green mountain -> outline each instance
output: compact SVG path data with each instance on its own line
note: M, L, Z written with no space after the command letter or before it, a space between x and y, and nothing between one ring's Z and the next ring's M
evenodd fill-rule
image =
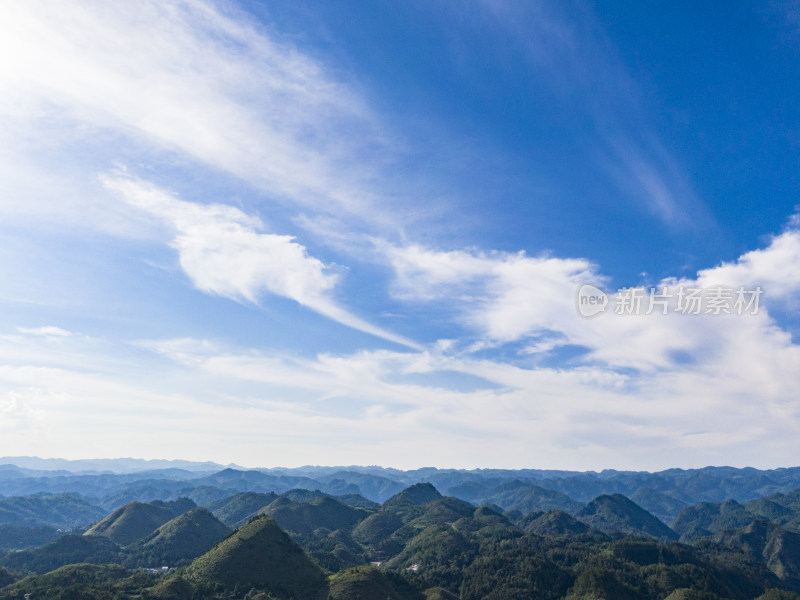
M775 524L780 525L787 529L800 533L800 489L786 494L778 493L754 500L745 503L745 508L753 514L766 519Z
M154 500L150 502L151 505L168 509L175 517L179 516L193 509L197 506L192 500L186 497L182 497L171 501L158 500Z
M746 531L747 540L732 539L707 540L695 546L644 538L625 538L614 542L603 536L536 535L523 533L490 507L471 508L466 503L450 498L441 498L421 505L406 504L388 511L405 523L395 532L403 550L376 569L360 568L338 570L330 579L268 517L259 517L235 532L188 566L165 575L154 575L144 570L128 571L112 566L72 565L47 574L16 581L0 589L0 600L19 600L28 592L35 598L98 600L133 598L156 600L323 600L371 599L420 600L510 600L534 598L538 600L754 600L799 600L787 591L800 589L791 578L780 579L768 569L763 548L785 549L775 555L785 568L798 553L790 536L781 535L778 527L764 522L765 532Z
M286 496L282 496L260 511L274 519L282 529L286 531L294 541L300 545L323 567L333 571L337 571L369 562L363 547L352 538L352 530L361 521L368 517L373 511L346 505L328 496L323 496L308 502L297 502L289 500Z
M665 538L669 540L678 539L676 533L651 514L621 494L599 496L578 513L577 518L591 527L608 534L619 534Z
M274 516L251 519L232 534L208 509L198 509L176 488L161 500L124 506L97 525L109 537L63 536L40 548L6 555L0 562L0 600L23 597L92 600L131 598L158 600L340 600L349 598L411 600L508 600L534 598L540 600L797 600L800 589L800 533L785 529L797 520L800 493L781 488L777 494L772 482L786 474L777 472L757 490L770 490L764 497L683 507L678 524L707 536L688 545L663 540L675 536L657 517L621 494L597 497L575 516L561 510L533 511L523 517L519 510L506 511L498 504L474 505L436 491L459 485L465 473L420 469L415 476L432 481L404 488L378 507L353 506L318 490L345 489L352 484L332 468L319 477L324 487L291 490L280 497L270 493L231 494L209 507L230 518L261 511ZM685 498L673 488L646 485L651 474L621 474L612 471L578 477L590 487L621 486L662 514L676 509ZM550 484L533 471L517 481L496 470L473 474L472 492L478 497L489 489L512 500ZM310 467L292 479L280 471L224 473L224 477L255 486L270 481L295 483L316 468ZM129 566L179 566L165 575L110 566L70 565L20 580L21 571L38 572L77 562L116 562ZM141 489L147 498L168 487L155 480L126 488L124 495ZM110 537L148 529L137 541L119 548ZM687 476L694 486L701 482L694 474L668 473L676 482ZM742 474L755 486L757 472ZM378 569L362 566L372 561L383 561ZM717 490L732 485L718 480ZM573 486L564 476L559 485ZM180 564L199 555L188 567Z
M192 563L186 573L201 582L220 585L226 589L246 589L255 588L266 592L280 599L300 598L309 600L324 599L327 593L327 580L322 570L312 562L300 547L292 541L286 533L281 530L275 521L265 516L260 516L242 527Z
M6 569L0 566L0 588L3 588L12 584L17 578L10 572Z
M229 498L237 491L235 490L226 490L210 486L198 486L194 487L184 488L180 491L181 495L189 498L198 506L207 506L215 502Z
M343 495L337 495L333 497L340 502L349 506L371 509L376 509L381 505L359 494L345 494Z
M592 531L589 526L566 513L558 510L553 510L542 513L531 513L530 519L525 519L521 524L526 532L541 536L580 535L588 534Z
M709 536L714 533L744 527L755 519L756 515L752 513L744 506L733 500L729 500L723 503L711 503L705 502L696 504L682 510L673 524L673 528L680 536L681 541L690 541Z
M388 510L382 510L371 515L358 524L353 531L353 538L358 542L368 546L376 547L389 537L396 531L404 525L403 517L396 512Z
M383 571L367 567L360 567L345 571L337 575L331 580L328 600L426 600L426 596L414 588L411 584L396 573Z
M455 486L447 490L448 494L475 504L495 504L507 511L518 511L524 515L534 511L546 511L555 509L574 514L584 506L563 493L541 487L532 483L520 480L510 480L494 487L488 487L474 483Z
M666 492L659 491L646 487L641 487L629 498L634 502L655 516L664 523L673 523L682 510L687 507L687 503Z
M350 494L354 492L378 503L382 503L405 488L403 484L390 478L373 474L350 471L338 471L318 479L325 484L324 490L330 493L340 495ZM339 482L357 487L358 491L346 489Z
M149 600L193 600L206 597L214 597L209 594L198 593L195 585L180 574L172 574L163 578L154 586L147 591L147 596L144 596ZM251 599L255 597L250 596Z
M407 522L373 550L379 557L381 552L388 554L387 549L400 548L399 552L385 563L388 568L407 572L410 568L423 587L443 586L455 592L461 579L464 569L479 555L480 539L496 537L508 538L520 535L514 526L506 518L487 506L474 509L468 503L449 497L445 497L416 508L413 513L400 516Z
M46 573L67 565L81 563L103 564L110 563L117 563L121 561L120 547L108 538L99 536L65 535L39 548L11 553L0 560L0 565L16 571L30 573Z
M313 500L324 497L329 495L317 489L315 490L299 488L297 489L292 489L280 494L280 497L293 502L310 502Z
M105 512L100 508L91 504L84 498L76 494L36 494L38 495L5 498L0 501L0 524L4 524L31 527L42 526L47 526L69 530L87 525L96 521L104 516Z
M43 598L48 599L58 599L91 600L103 598L114 598L108 591L113 584L131 576L129 571L118 565L105 565L75 564L62 567L43 575L22 579L7 587L0 590L0 600L19 600L29 593L32 600ZM106 594L100 596L100 588Z
M430 484L425 483L412 486L394 496L385 502L379 511L371 515L356 525L352 533L353 539L368 548L373 557L384 560L396 555L402 551L406 543L428 526L433 525L452 525L463 518L471 518L475 509L471 504L451 497L444 497Z
M779 578L784 581L788 581L800 586L800 534L786 530L779 526L761 519L757 519L745 527L737 530L721 532L713 536L713 541L729 546L739 548L758 558L762 558L770 570Z
M412 505L422 505L437 499L442 498L442 496L431 483L418 483L399 492L384 502L384 508L393 508Z
M341 530L350 531L358 523L371 514L365 510L345 505L329 497L325 496L308 502L293 502L284 497L279 498L261 511L275 520L281 528L288 532L309 536L313 535L315 531L321 529L330 531Z
M173 511L166 507L136 502L132 502L119 508L98 522L87 531L85 535L91 535L104 536L122 546L126 546L146 536L174 517Z
M260 510L265 507L279 497L273 492L264 493L254 492L243 492L227 498L211 503L207 507L214 515L218 519L229 527L233 527L242 524Z
M230 529L220 521L206 508L195 508L169 521L147 536L128 548L129 557L125 564L147 567L173 566L182 564L203 554L231 533Z
M538 600L556 600L564 597L574 580L575 576L566 565L560 565L549 557L547 549L541 547L541 539L535 536L492 536L479 542L479 551L474 560L464 569L458 588L448 587L451 592L458 591L461 598L472 600L490 600L534 598ZM570 546L569 553L577 553L583 561L587 558L581 553L582 546Z
M54 540L59 536L59 532L53 527L45 526L28 527L13 525L0 525L0 552L7 550L20 550L33 547L38 547Z
M342 479L329 479L324 487L324 492L331 495L360 495L361 490L356 484L348 482Z

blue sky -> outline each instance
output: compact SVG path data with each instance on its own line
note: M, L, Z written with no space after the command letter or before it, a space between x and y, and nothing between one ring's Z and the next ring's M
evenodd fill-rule
M188 0L181 2L18 2L2 7L0 39L0 455L177 458L266 466L367 463L394 466L662 469L708 465L789 466L799 443L800 143L800 14L795 3L729 4L601 2L395 2L243 3ZM680 290L762 290L757 309L745 314L680 313ZM616 314L626 290L660 290L671 298L664 314ZM578 313L576 297L587 282L608 294L608 310L590 319Z

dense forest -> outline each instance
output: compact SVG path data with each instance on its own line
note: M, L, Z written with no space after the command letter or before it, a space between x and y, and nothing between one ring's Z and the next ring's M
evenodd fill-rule
M22 486L57 484L27 495L13 495L0 499L0 599L49 598L234 599L429 600L434 599L651 600L800 600L800 494L793 469L771 472L744 470L743 476L725 482L720 471L586 474L478 473L428 470L427 481L408 484L408 471L391 479L373 472L340 470L320 476L225 469L212 473L169 472L128 474L29 473L20 468L2 467L8 475L0 491ZM284 486L312 480L321 488L276 486L275 477ZM188 493L181 497L173 491L153 496L175 483ZM85 477L84 491L62 489ZM599 495L577 489L581 480Z

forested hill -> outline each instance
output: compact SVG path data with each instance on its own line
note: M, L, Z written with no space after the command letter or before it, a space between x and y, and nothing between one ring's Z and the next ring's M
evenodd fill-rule
M56 532L50 543L28 542L28 548L0 556L0 600L43 598L174 600L300 600L438 600L800 600L800 491L774 494L746 502L700 503L684 507L671 527L623 494L603 494L583 504L563 494L532 492L538 504L550 502L570 509L506 510L495 504L477 505L442 493L432 483L419 482L399 491L379 505L356 494L335 495L299 488L283 492L237 492L198 508L191 499L132 501L81 530ZM251 481L252 475L224 473L215 477ZM75 506L75 497L64 495L64 509ZM58 510L51 501L45 504L47 516Z

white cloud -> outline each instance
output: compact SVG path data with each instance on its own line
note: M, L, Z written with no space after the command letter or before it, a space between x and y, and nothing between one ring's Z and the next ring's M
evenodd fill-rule
M607 313L592 319L581 318L576 309L576 295L580 284L605 281L596 267L584 259L536 258L522 254L488 253L476 251L438 251L415 246L385 248L384 252L396 273L394 292L399 299L437 306L452 306L456 318L471 327L480 340L471 347L476 350L522 340L535 348L541 340L557 339L558 343L538 347L547 350L568 344L584 347L589 352L583 360L616 368L655 369L692 368L692 363L707 365L745 362L735 356L748 357L754 365L741 373L771 372L771 364L761 364L765 355L793 356L797 351L789 335L777 326L770 315L770 308L796 302L800 279L800 230L788 229L763 248L743 255L739 260L699 272L695 279L666 279L654 285L659 291L664 288L673 296L668 314L625 316L612 314L620 295L614 295ZM674 311L679 286L707 289L720 285L752 292L760 285L764 290L758 314L737 316L685 315ZM637 288L643 297L642 310L646 310L650 289ZM761 348L762 356L753 356L754 348Z
M261 232L263 225L258 218L246 214L237 208L221 204L202 205L182 200L148 183L121 175L101 177L105 186L121 195L127 202L167 224L175 233L170 245L178 252L181 267L197 288L206 293L254 303L266 292L288 298L344 325L393 342L414 347L414 343L371 324L352 314L337 304L331 296L339 277L330 267L308 253L306 248L289 236Z
M734 287L742 285L746 286L759 285L764 289L764 301L768 303L788 300L795 302L800 289L800 227L793 226L781 234L772 238L766 247L748 252L734 262L722 264L714 268L703 270L698 273L698 282L704 285L724 285Z
M223 349L200 341L150 341L147 346L203 375L228 381L247 381L256 386L255 395L280 404L281 410L304 415L312 422L334 411L344 430L361 432L369 438L351 442L369 448L369 455L378 463L474 465L543 463L571 468L647 465L651 468L674 466L675 462L698 466L708 461L752 465L756 454L760 465L780 465L788 447L800 449L792 431L800 424L800 408L796 406L795 393L800 377L792 366L798 354L788 354L763 376L752 376L782 354L772 347L764 362L753 366L751 357L742 357L739 365L726 360L692 369L662 370L627 376L599 366L562 369L514 366L497 361L436 353L361 352L348 355L322 355L309 359L259 352L249 349ZM441 378L445 373L482 378L495 385L468 391L454 391ZM400 455L392 455L400 438L406 444ZM421 384L416 376L429 375L428 384ZM773 386L764 385L772 377L780 378ZM757 353L771 347L766 343Z
M522 253L486 253L475 251L436 251L414 245L405 247L385 247L386 256L396 273L394 292L401 299L420 301L437 301L446 300L462 311L464 318L492 340L508 342L539 332L557 329L564 316L564 309L573 302L577 287L582 283L600 278L592 264L584 259L563 259L551 257L530 257Z
M751 338L741 340L705 362L687 367L620 373L601 365L551 368L507 364L501 360L473 358L441 343L431 352L367 351L306 357L187 338L141 342L138 347L153 351L151 360L109 344L69 335L63 344L47 344L37 336L0 336L0 412L13 426L0 437L0 453L19 450L90 456L99 444L110 454L207 458L210 446L224 458L253 466L296 465L318 461L321 455L330 463L373 463L404 467L443 464L450 466L528 466L541 463L556 468L655 468L719 463L776 467L784 462L786 453L800 451L795 433L800 424L798 354L776 330L771 338L752 320ZM470 388L458 388L459 381L484 381Z
M369 191L371 174L362 165L388 142L367 107L350 89L330 76L325 66L272 35L230 6L199 0L143 1L132 5L97 1L49 3L33 0L5 6L0 28L0 115L14 120L6 130L23 140L42 137L45 147L55 147L61 141L70 147L104 139L114 145L113 136L126 136L137 142L179 153L243 179L278 199L332 214L348 213L355 218L381 223L385 213Z
M36 328L28 328L20 327L16 329L21 333L37 336L50 337L67 337L72 335L72 332L62 328L54 326L44 326Z

